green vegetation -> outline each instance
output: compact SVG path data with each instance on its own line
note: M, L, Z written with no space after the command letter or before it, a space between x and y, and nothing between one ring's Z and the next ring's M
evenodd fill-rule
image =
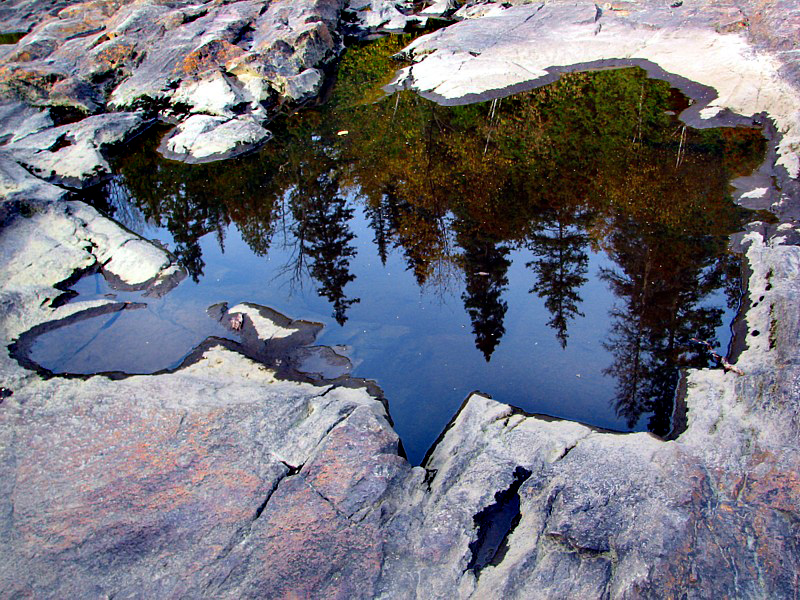
M27 32L13 32L9 33L4 33L0 34L0 45L8 45L15 44L27 34Z

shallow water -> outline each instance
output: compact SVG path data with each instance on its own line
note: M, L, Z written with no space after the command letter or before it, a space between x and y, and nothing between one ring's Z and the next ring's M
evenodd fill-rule
M697 336L725 349L739 294L738 259L726 252L726 237L741 226L742 213L729 201L728 180L753 170L763 155L763 139L752 129L689 131L669 113L687 103L664 83L649 80L637 69L571 75L546 88L491 103L446 109L405 93L373 103L374 84L382 82L395 66L386 58L402 41L389 40L347 52L332 99L322 108L286 117L272 127L276 137L257 154L219 164L191 166L160 160L153 150L159 136L147 136L116 161L117 176L90 200L135 231L164 242L188 268L193 278L146 308L65 327L40 337L31 358L53 371L80 373L119 370L144 373L175 366L206 335L228 335L203 312L211 303L248 301L270 306L290 316L326 323L318 343L347 346L355 375L377 380L389 400L391 413L412 463L418 461L470 391L478 389L527 411L578 420L611 429L668 433L679 366L707 366L708 356L688 340ZM98 275L79 282L75 289L85 298L112 293Z

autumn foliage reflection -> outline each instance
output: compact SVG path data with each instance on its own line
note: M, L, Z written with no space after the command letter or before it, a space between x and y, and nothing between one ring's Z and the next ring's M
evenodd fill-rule
M396 65L390 58L406 41L390 37L375 44L349 50L340 68L338 83L324 106L289 116L273 124L274 139L257 154L221 164L190 166L158 160L152 152L137 152L119 158L115 193L124 195L150 219L169 228L175 238L177 254L196 279L204 269L197 239L215 231L223 244L225 227L233 222L256 254L267 255L275 229L281 227L295 235L296 272L307 272L333 307L333 317L341 324L358 298L347 297L346 286L357 277L349 268L356 251L348 222L356 209L363 210L374 232L375 250L384 264L389 253L399 252L420 286L444 286L452 276L461 277L463 306L471 319L476 346L488 362L507 329L505 293L512 250L529 249L530 293L544 303L552 318L547 323L563 348L568 348L570 323L582 314L581 288L588 279L589 251L605 251L616 266L599 274L617 296L604 345L614 360L605 372L617 381L616 411L632 426L648 412L650 431L667 434L679 365L705 366L705 357L686 344L692 336L713 341L722 311L703 307L705 298L721 288L728 291L731 304L738 301L737 259L726 253L727 236L741 226L741 216L728 197L730 178L754 170L763 155L764 143L758 130L687 130L672 113L676 94L664 83L647 79L639 68L567 75L552 85L504 99L453 108L442 107L405 92L376 101L375 86L386 82Z

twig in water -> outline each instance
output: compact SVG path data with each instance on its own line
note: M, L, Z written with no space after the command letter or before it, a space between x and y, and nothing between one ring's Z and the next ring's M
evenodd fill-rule
M676 160L676 169L680 165L682 161L683 155L685 151L684 147L686 135L686 126L684 125L681 130L681 134L680 139L678 152Z
M722 356L715 352L712 345L708 341L700 340L696 338L691 338L692 341L698 344L706 346L709 352L712 356L722 367L725 372L733 372L741 376L745 374L741 369L730 363Z

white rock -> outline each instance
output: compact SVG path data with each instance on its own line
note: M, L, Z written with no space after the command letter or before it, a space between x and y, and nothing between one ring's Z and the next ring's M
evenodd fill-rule
M109 172L110 168L101 151L104 148L121 142L145 125L146 121L142 113L108 113L88 117L75 123L47 129L26 136L11 143L7 147L15 159L35 174L43 178L74 187L82 187L96 183L98 177Z
M199 81L184 80L176 91L172 98L173 103L182 103L188 105L192 108L192 112L229 117L235 117L232 107L243 101L242 97L223 74L215 70L210 76Z
M440 17L444 15L453 8L453 4L451 0L436 0L435 2L426 8L419 12L420 15L426 17Z
M286 338L294 333L299 329L282 327L272 320L262 316L257 307L245 303L241 303L229 309L228 313L233 314L240 313L248 316L253 325L256 330L259 339L266 340L277 338Z
M15 200L35 200L53 201L64 198L68 194L66 190L36 177L21 166L5 152L0 152L0 199Z
M208 162L231 157L249 150L266 141L272 135L250 116L232 119L206 115L193 115L177 127L174 132L166 137L159 148L160 152L168 157L192 163Z
M761 187L763 188L756 188L747 192L743 193L739 198L763 198L767 193L769 189Z
M743 34L719 33L709 23L676 21L659 27L650 27L609 11L598 20L595 3L572 4L549 3L541 7L537 5L512 7L479 19L465 21L415 40L406 50L414 53L420 61L402 73L418 91L440 101L457 104L467 96L510 89L523 83L532 84L546 74L546 68L622 59L640 60L655 63L665 71L714 88L718 94L713 105L745 116L766 112L775 122L783 137L778 146L778 164L784 166L793 178L800 174L800 91L780 76L781 65L776 56L755 50Z

